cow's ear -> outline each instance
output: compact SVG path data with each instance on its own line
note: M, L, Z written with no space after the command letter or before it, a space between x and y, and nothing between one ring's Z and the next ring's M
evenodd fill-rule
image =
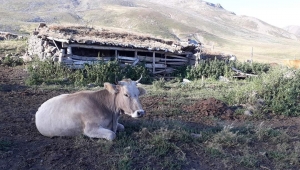
M117 86L109 83L104 83L104 88L110 92L111 94L115 94L119 92L118 91L116 87Z
M145 89L141 87L138 87L140 97L142 95L143 95L147 93Z

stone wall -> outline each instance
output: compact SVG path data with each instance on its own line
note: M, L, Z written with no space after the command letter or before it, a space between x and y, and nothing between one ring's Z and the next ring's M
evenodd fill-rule
M51 41L46 39L47 40L42 39L35 35L33 35L29 37L28 42L28 55L33 57L34 58L36 57L40 59L41 60L47 60L58 61L59 53L60 53L59 51Z

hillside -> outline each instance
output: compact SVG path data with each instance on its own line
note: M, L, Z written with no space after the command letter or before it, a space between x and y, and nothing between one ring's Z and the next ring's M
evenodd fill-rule
M223 8L221 4L214 4L199 0L170 0L166 1L154 0L70 0L61 1L55 0L50 1L42 0L16 0L12 1L0 0L0 13L2 17L0 19L0 31L23 32L30 32L37 26L39 22L45 22L48 24L76 24L93 27L112 27L156 36L162 38L177 40L185 40L188 38L192 38L202 42L206 46L205 50L212 52L220 52L230 54L234 54L241 60L250 59L252 47L254 52L253 61L276 62L281 62L282 59L292 58L300 56L300 51L298 48L300 44L297 36L283 29L278 28L268 24L256 18L236 15L234 13Z
M300 37L300 26L292 25L285 27L284 29L289 32L299 37Z

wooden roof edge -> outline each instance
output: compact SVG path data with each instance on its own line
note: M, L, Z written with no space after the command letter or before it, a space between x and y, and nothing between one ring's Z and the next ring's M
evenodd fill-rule
M52 36L47 36L46 38L50 40L54 40L59 42L70 43L70 40L58 38L50 37Z

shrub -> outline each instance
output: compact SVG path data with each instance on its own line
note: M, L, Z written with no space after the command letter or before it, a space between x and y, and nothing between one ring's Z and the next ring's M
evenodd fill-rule
M187 78L191 80L198 79L200 79L202 76L207 77L211 77L215 79L217 79L219 76L224 75L224 67L226 67L227 66L225 62L223 61L217 60L214 60L210 61L204 61L198 64L198 66L194 67L188 67L187 70Z
M111 61L107 63L101 63L103 62L93 65L85 65L84 69L77 70L74 72L76 73L71 76L71 80L78 86L84 86L90 83L94 83L97 85L101 85L105 82L116 82L116 81L121 74L121 68L118 63L117 61Z
M165 87L166 83L166 82L164 78L160 78L158 81L154 81L153 83L153 87L157 90L159 89L163 89Z
M14 67L19 65L23 65L23 63L24 63L22 59L18 57L14 57L10 55L6 55L8 56L2 58L2 60L0 60L0 64L6 65L7 66Z
M29 76L26 82L29 85L38 85L43 83L50 84L73 84L76 86L84 86L90 83L95 83L93 84L102 86L104 82L115 82L123 78L130 78L134 80L139 79L141 75L143 76L142 83L147 83L151 82L151 78L149 72L145 67L141 66L137 66L133 67L129 66L122 68L117 61L111 61L107 63L100 63L93 65L85 65L84 69L74 70L70 69L65 66L58 63L46 62L36 61L31 63L28 67Z
M264 99L269 109L270 109L277 114L280 114L290 116L296 116L300 115L300 107L299 103L300 95L299 97L300 91L300 70L278 69L274 69L268 74L264 74L261 78L261 91L259 92L259 96Z
M237 85L236 87L232 88L226 93L224 94L225 98L229 104L242 104L249 103L254 104L259 99L263 99L265 103L264 107L264 111L267 112L271 111L276 114L283 115L292 116L296 116L300 115L300 107L299 103L300 85L299 78L300 80L300 71L280 68L270 69L267 74L265 73L256 78L252 80L247 81L243 86Z
M73 71L63 66L58 63L54 63L46 61L45 62L39 61L34 61L27 65L27 70L29 74L28 78L26 80L26 84L29 85L38 85L43 83L50 84L64 84L68 83L67 80L71 79L68 77L72 77Z
M232 63L232 66L239 70L240 70L245 73L260 75L264 73L267 73L270 69L270 65L265 63L259 63L255 62L251 63L245 62L236 62Z
M186 72L186 77L191 80L199 79L203 76L207 78L210 78L217 79L221 76L229 77L233 76L234 72L230 69L233 67L245 73L250 73L259 75L263 73L265 73L269 71L270 67L268 64L257 63L237 62L228 62L223 60L219 60L215 59L215 60L208 61L204 61L200 63L196 67L192 66L187 67Z
M122 78L131 78L133 80L138 80L141 76L143 77L140 82L144 84L147 84L152 83L153 79L151 75L151 74L146 67L142 65L132 66L129 65L122 69Z

